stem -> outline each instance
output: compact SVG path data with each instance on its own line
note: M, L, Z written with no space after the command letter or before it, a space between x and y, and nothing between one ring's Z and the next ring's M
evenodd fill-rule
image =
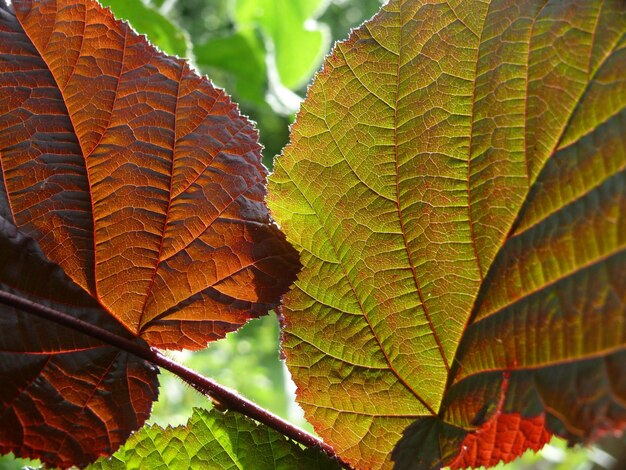
M350 465L343 461L330 446L317 437L297 427L240 395L236 392L227 388L208 378L170 359L157 350L117 335L111 332L62 312L7 292L0 290L0 302L15 308L80 332L134 355L171 372L202 394L208 397L227 409L238 412L268 426L295 441L307 447L318 448L344 468L351 469Z

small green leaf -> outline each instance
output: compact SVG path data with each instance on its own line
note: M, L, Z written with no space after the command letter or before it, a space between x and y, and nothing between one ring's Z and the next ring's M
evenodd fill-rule
M321 452L314 449L304 449L277 432L237 413L231 412L222 413L216 410L195 409L186 426L170 427L164 429L157 425L147 426L130 438L125 445L109 459L102 459L90 466L89 470L107 469L114 470L148 468L152 469L185 468L229 469L234 468L253 468L257 470L272 469L328 469L339 468L338 464L332 461Z
M203 44L194 45L194 54L199 65L211 69L215 68L231 73L235 81L234 88L240 100L264 105L267 86L267 73L264 48L254 30L243 30L229 36L212 38ZM211 73L212 78L215 73Z
M262 32L271 43L272 51L275 57L276 65L281 82L288 88L295 90L304 84L319 65L330 43L330 38L326 28L311 19L325 8L325 0L294 0L287 2L283 0L238 0L235 9L235 15L236 21L240 28L245 29L259 27Z
M263 107L269 104L274 111L282 115L290 115L298 109L300 98L289 90L296 90L305 84L320 64L329 47L330 37L326 26L316 22L312 19L326 9L326 2L319 0L294 0L287 2L276 0L237 0L232 10L233 34L223 37L213 37L204 43L195 45L194 50L198 65L220 83L219 70L225 71L234 79L237 94L241 99Z
M102 5L110 8L116 17L128 21L136 31L147 36L151 43L157 46L164 52L182 57L189 57L190 50L188 40L185 33L176 25L171 22L157 11L140 0L99 0Z

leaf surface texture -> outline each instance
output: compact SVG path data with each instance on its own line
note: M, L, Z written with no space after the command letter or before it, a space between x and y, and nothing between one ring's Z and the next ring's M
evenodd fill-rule
M266 169L261 165L257 132L224 92L194 73L185 61L164 55L93 0L14 0L10 6L0 2L0 289L56 309L141 344L174 349L200 349L276 305L299 268L297 255L271 221L264 202ZM102 455L111 455L147 418L158 392L157 371L147 363L81 334L4 305L0 311L0 451L38 459L55 466L85 465Z
M277 470L306 469L332 470L341 468L317 449L304 449L279 433L244 416L231 412L222 413L216 410L209 411L196 409L186 426L162 428L157 425L147 426L129 439L128 443L108 460L102 459L89 467L89 470L113 470L149 468L154 469L183 468L239 469Z
M297 270L297 258L276 227L271 224L264 202L266 171L261 163L256 131L223 91L214 88L207 79L198 77L184 61L161 54L93 0L15 1L12 30L4 32L3 46L10 57L0 78L4 95L12 98L3 102L4 125L0 135L0 152L7 206L20 230L35 239L49 258L60 265L68 275L132 333L159 347L198 349L274 306Z
M623 366L618 365L626 342L626 176L625 129L626 13L620 1L467 1L391 0L376 17L335 47L310 90L292 130L291 142L276 163L270 186L270 208L288 237L300 252L304 268L285 301L285 353L298 388L299 400L317 431L347 459L360 467L391 467L390 452L410 424L394 456L399 468L438 468L443 465L492 465L545 442L545 433L565 436L574 442L586 442L625 425ZM526 444L507 442L506 426L528 429ZM471 458L458 455L463 448L482 449Z
M111 455L133 431L141 427L150 414L153 402L158 396L157 370L142 360L77 332L40 319L18 309L2 306L0 319L0 453L13 452L24 457L37 458L55 466L68 467L74 465L83 466L102 455ZM0 288L44 305L65 311L80 319L130 339L131 335L118 323L104 312L93 299L69 279L58 266L47 260L35 242L22 234L6 218L0 217Z

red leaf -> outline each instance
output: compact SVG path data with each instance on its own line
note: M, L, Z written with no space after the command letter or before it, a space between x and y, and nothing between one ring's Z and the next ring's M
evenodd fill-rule
M543 415L532 418L524 418L518 412L510 414L497 414L481 426L478 430L468 433L461 445L461 450L456 459L448 464L452 469L465 468L471 468L483 466L490 467L502 462L507 463L515 459L529 449L535 451L539 450L550 441L551 435L544 427L545 421Z
M17 226L39 243L45 253L132 333L159 347L199 349L276 305L298 270L297 255L270 220L264 201L266 171L260 161L260 147L252 123L242 116L226 94L204 78L198 77L184 61L163 55L93 0L14 0L17 19L9 20L0 52L10 55L0 78L4 96L12 96L0 108L5 124L0 135L1 160L8 202Z
M158 391L157 370L144 361L77 332L40 319L21 311L3 305L0 314L0 445L0 453L13 452L23 457L38 458L51 465L66 467L73 465L83 466L101 456L111 454L148 418ZM0 289L14 293L51 307L63 310L81 319L127 338L132 337L125 329L103 311L91 297L69 280L59 267L46 260L35 242L21 234L6 218L0 217Z
M270 219L264 202L266 169L262 166L256 131L225 93L194 73L185 61L163 55L93 0L13 0L13 8L0 3L0 288L62 311L124 337L163 348L198 349L276 306L299 268L298 256ZM146 420L157 393L156 371L143 361L70 330L31 317L24 312L2 306L0 313L0 451L40 458L51 465L83 465L114 450Z
M508 463L521 455L528 449L536 451L541 449L553 435L546 430L544 415L532 417L525 417L516 412L510 413L502 413L502 407L507 397L510 381L510 373L504 373L500 388L500 398L495 413L485 421L475 430L468 432L465 438L458 449L458 453L454 459L446 464L453 469L484 466L490 467L502 462Z

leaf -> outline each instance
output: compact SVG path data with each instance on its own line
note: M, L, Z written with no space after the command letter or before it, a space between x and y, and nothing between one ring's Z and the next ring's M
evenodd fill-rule
M83 466L102 455L110 455L135 430L141 427L150 414L152 403L158 396L157 370L142 360L74 331L39 319L27 313L3 305L0 317L0 448L0 454L12 451L23 457L40 458L51 465L66 467L73 465ZM7 219L0 217L0 289L18 294L48 306L68 311L78 318L128 338L130 334L110 316L106 315L92 298L68 279L58 266L48 261L34 241L26 237ZM4 26L4 11L0 11L0 32Z
M304 268L285 300L284 350L305 412L319 434L347 460L360 467L389 467L396 442L404 435L393 455L398 468L430 468L489 465L518 456L525 448L539 448L552 433L586 444L604 433L618 431L626 424L625 346L626 342L626 89L626 11L618 0L580 2L555 0L438 2L423 0L392 0L370 21L337 46L310 89L283 155L276 162L269 189L271 211L300 253Z
M204 468L221 469L238 468L243 469L252 468L260 470L271 469L340 469L339 464L331 461L320 451L313 449L304 449L270 428L256 423L250 419L239 414L230 412L222 413L216 410L194 409L193 414L186 426L170 427L164 429L157 425L144 427L141 431L132 436L124 447L108 460L102 459L90 466L88 470L107 469L114 470L148 468L155 469L164 468Z
M271 44L268 49L268 53L275 56L276 66L281 82L288 88L295 90L305 84L313 72L319 65L330 43L330 35L325 27L313 21L312 18L327 6L325 0L294 0L287 2L276 0L237 0L235 4L234 13L238 26L242 29L258 27Z
M198 349L276 305L297 270L297 257L277 228L271 224L264 201L266 171L261 163L256 131L224 93L193 73L184 61L162 55L92 0L65 0L38 2L15 0L14 5L21 30L2 42L11 58L4 76L4 96L13 96L1 113L8 124L0 137L0 153L8 202L17 226L41 245L42 251L132 333L159 347Z
M267 69L265 61L265 51L254 30L244 30L228 36L211 38L205 44L194 45L194 53L200 66L210 69L215 68L230 72L235 78L235 86L239 99L265 106L265 96L267 88Z
M0 284L1 289L54 308L123 337L162 348L199 349L275 306L298 270L297 256L271 221L263 201L266 170L261 165L256 132L223 92L214 88L208 80L195 75L184 61L163 55L92 0L15 0L12 7L0 2ZM53 466L84 465L102 455L109 455L148 418L157 389L157 371L143 361L80 334L5 306L0 308L0 451L38 458Z
M330 44L330 35L325 25L318 24L312 18L327 8L326 2L319 0L294 0L287 2L276 0L237 0L233 2L232 17L235 31L231 35L211 38L204 43L194 45L194 53L200 67L209 71L221 70L229 72L234 79L237 96L262 108L267 108L269 104L274 112L283 115L290 115L296 111L301 99L289 90L296 90L305 84L319 65Z
M163 52L181 57L189 57L190 51L190 45L185 32L156 10L150 6L145 4L142 0L99 0L102 5L110 8L116 17L128 21L136 31L142 34L146 34L152 44L160 48Z

